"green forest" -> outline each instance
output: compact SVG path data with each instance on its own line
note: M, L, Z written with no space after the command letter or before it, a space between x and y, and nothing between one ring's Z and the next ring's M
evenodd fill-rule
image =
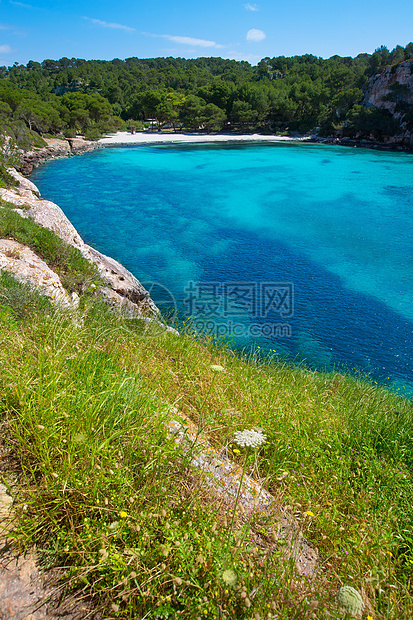
M413 60L413 42L405 47L398 46L390 51L383 45L372 54L359 54L356 58L335 56L326 60L309 54L303 56L264 58L254 67L247 62L214 58L185 59L172 57L147 59L131 58L106 61L62 58L0 67L0 130L12 136L20 147L26 149L38 142L40 136L46 135L71 137L80 132L90 139L98 139L102 133L133 128L141 129L145 126L185 131L224 131L282 133L317 131L320 136L334 135L339 130L343 136L372 135L379 140L386 135L395 135L400 129L400 123L386 110L362 105L364 92L370 78L390 66L395 67L401 62ZM413 131L413 114L410 106L404 112L404 127Z

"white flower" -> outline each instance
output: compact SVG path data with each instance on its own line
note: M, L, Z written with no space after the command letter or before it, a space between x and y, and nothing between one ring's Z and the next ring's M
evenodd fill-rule
M241 447L248 447L257 448L267 441L266 435L259 431L253 429L247 430L237 431L233 434L235 434L235 442Z
M237 576L235 572L230 569L223 571L222 578L226 585L230 586L234 586L237 580Z

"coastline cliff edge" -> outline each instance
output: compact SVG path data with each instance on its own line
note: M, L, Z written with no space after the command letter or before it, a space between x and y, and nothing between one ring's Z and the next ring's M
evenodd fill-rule
M21 217L30 218L39 225L53 232L66 243L78 249L85 259L96 266L99 274L105 285L98 290L105 302L114 308L118 309L125 318L138 318L147 323L155 322L163 329L177 333L174 329L162 323L159 311L148 292L134 275L116 260L103 254L85 243L75 228L58 205L50 201L41 198L39 188L14 168L7 169L17 184L10 188L0 188L0 198L9 204L14 205L14 209ZM6 269L19 279L25 281L39 289L45 294L56 299L56 289L61 281L55 273L58 284L53 284L49 274L40 273L43 268L38 261L34 271L28 268L27 263L33 263L33 259L28 248L16 248L21 257L18 261L11 251L0 245L0 269ZM66 156L70 154L68 145L62 140L50 140L48 146L36 152L30 152L25 155L22 168L26 173L41 161L56 157ZM83 152L96 147L79 140L75 146L78 150L73 152ZM78 305L77 294L70 302L63 291L61 298L63 305ZM25 252L27 256L26 264L23 259Z

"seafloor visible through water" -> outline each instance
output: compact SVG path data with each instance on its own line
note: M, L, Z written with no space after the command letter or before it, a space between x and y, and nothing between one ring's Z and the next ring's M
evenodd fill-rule
M307 144L299 144L152 146L109 148L72 158L53 161L37 169L32 177L44 196L60 205L88 244L119 260L144 283L163 310L176 312L181 320L191 315L196 329L229 339L234 347L260 349L319 369L342 367L409 394L413 391L413 155Z

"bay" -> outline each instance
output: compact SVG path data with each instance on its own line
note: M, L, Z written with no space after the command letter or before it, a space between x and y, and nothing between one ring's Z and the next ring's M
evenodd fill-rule
M223 144L152 146L108 148L71 158L52 161L37 169L31 177L46 198L59 204L87 243L120 261L148 287L155 302L184 319L191 315L196 328L229 339L233 348L265 351L319 369L340 367L409 394L413 389L413 359L411 347L413 327L413 155L330 146L286 143L282 144Z

